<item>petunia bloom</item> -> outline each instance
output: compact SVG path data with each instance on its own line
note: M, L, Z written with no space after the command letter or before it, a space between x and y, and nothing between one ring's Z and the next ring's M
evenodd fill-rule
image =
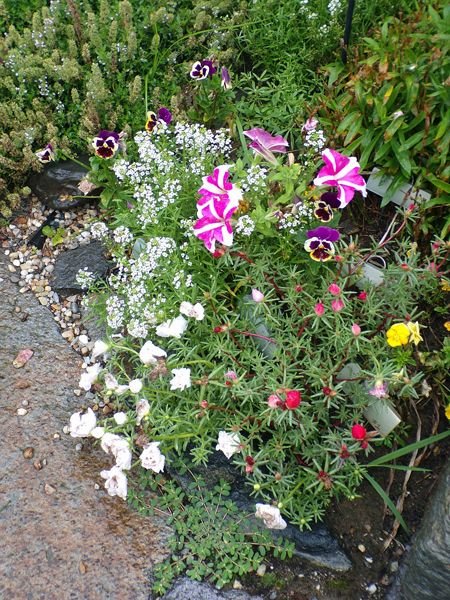
M103 470L100 474L102 478L106 479L105 484L105 488L110 496L117 496L126 501L127 495L127 477L119 467L115 466L108 470Z
M55 160L55 155L53 150L53 146L49 143L45 146L45 148L36 152L35 155L41 163L45 164Z
M216 450L223 452L229 460L233 454L239 452L240 448L240 440L238 434L236 433L231 434L224 431L219 431L218 442L216 446Z
M211 78L213 74L215 74L217 70L214 66L212 61L205 59L206 60L197 61L192 65L190 73L190 77L197 80L201 80L205 79L209 76Z
M326 165L319 172L313 183L317 186L329 186L336 187L338 191L339 208L345 207L354 197L355 191L360 191L364 198L367 194L365 179L359 174L360 166L355 157L347 157L331 149L327 149L322 153L322 157Z
M230 174L229 171L230 165L221 165L213 169L213 173L202 178L203 183L198 192L201 196L197 202L197 215L199 218L203 216L203 212L206 206L213 208L215 197L227 196L233 204L238 203L242 198L242 191L236 185L229 181Z
M322 226L307 232L307 239L304 244L304 249L311 254L309 255L313 260L321 262L330 260L335 253L334 243L339 239L340 235L338 231L324 226Z
M288 141L282 135L273 136L262 128L253 128L253 129L242 132L253 141L248 145L255 153L260 155L270 162L276 164L277 161L273 153L275 152L282 153L286 153L289 145Z
M386 335L388 345L392 347L397 347L408 344L410 336L410 331L405 323L398 323L393 325L387 330Z
M164 470L165 460L165 456L161 452L159 448L159 442L152 442L145 445L141 454L140 457L141 464L143 468L154 471L155 473L159 473Z
M119 148L119 140L120 142L119 134L106 130L101 130L96 138L95 137L92 143L96 155L104 159L110 159L115 155Z
M281 530L286 528L287 524L281 516L280 511L278 508L271 505L261 504L257 503L255 517L262 519L265 525L268 529L272 529Z
M231 246L233 242L233 231L231 223L231 217L238 208L239 204L239 200L230 198L226 193L220 196L215 196L211 195L207 204L203 205L201 215L194 225L193 230L195 236L202 240L206 247L211 253L215 253L215 247L217 241L225 246Z

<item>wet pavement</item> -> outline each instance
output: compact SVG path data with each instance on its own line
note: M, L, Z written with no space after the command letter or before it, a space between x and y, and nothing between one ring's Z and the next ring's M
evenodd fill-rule
M62 338L50 311L41 305L31 293L20 294L18 287L11 282L7 258L0 251L0 600L147 600L150 596L149 574L152 566L166 556L165 544L169 531L162 520L145 518L131 512L125 503L106 494L99 472L110 467L108 457L89 443L80 452L75 449L76 444L85 440L74 439L62 432L72 413L80 408L82 400L74 395L80 377L80 358ZM19 351L30 348L35 353L22 368L13 367L13 362Z

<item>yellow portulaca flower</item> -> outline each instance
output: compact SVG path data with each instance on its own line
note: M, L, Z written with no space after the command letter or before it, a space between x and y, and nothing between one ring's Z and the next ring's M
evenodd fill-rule
M450 420L450 403L449 403L446 408L445 413L445 415L448 420Z
M419 342L424 340L420 334L420 326L418 322L412 323L414 322L407 322L407 327L410 333L410 337L409 341L413 341L416 346L420 343Z
M444 328L448 331L450 331L450 321L446 321L444 324Z
M411 333L406 324L402 323L398 323L391 326L386 332L387 342L389 346L394 347L405 345L409 342L409 340Z
M441 283L441 289L446 292L449 292L450 290L450 282L443 280Z

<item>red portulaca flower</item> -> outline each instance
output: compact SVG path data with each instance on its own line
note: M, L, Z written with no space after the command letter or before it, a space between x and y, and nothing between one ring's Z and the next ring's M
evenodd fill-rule
M252 140L249 146L255 153L260 155L270 162L276 164L277 162L273 152L286 153L289 145L288 141L282 135L274 136L261 128L255 128L253 129L244 131L243 134Z
M365 440L365 439L367 435L367 431L365 427L360 424L356 424L352 426L351 433L353 439L360 441Z
M55 159L55 155L53 150L53 146L49 143L45 146L45 148L36 152L35 154L39 161L44 164L48 163L54 160Z
M285 404L286 408L290 410L295 410L300 405L301 401L301 394L299 391L295 390L288 390L286 393L286 397Z
M326 261L331 259L335 253L334 243L339 239L340 235L338 231L324 226L322 226L307 232L307 239L304 245L305 250L310 253L310 256L313 260L321 262Z
M200 60L202 61L197 61L192 65L190 73L190 77L197 80L202 80L212 76L218 70L214 66L212 60Z
M331 149L327 149L322 153L322 157L326 165L319 172L313 183L317 186L329 186L336 187L338 191L337 198L339 202L339 208L345 207L353 198L356 191L360 191L364 198L367 194L365 179L359 174L360 166L355 157L347 157Z
M92 143L96 155L104 159L110 159L115 155L119 148L119 135L118 133L105 130L101 130L96 138L95 137Z

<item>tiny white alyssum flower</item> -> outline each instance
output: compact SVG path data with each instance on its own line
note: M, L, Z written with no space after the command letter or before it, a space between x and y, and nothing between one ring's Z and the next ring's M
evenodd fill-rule
M96 428L96 417L92 409L88 408L86 413L77 412L73 414L70 418L69 428L71 437L86 437L90 435L92 431Z
M230 434L224 431L219 431L218 442L216 446L216 450L222 451L229 460L233 454L239 452L240 448L240 442L239 437L237 433Z
M147 400L145 399L140 399L136 406L136 411L137 417L136 421L139 426L143 418L149 414L150 410L150 406Z
M158 358L163 358L167 356L167 354L164 350L159 347L155 345L150 341L147 341L142 347L139 353L140 359L144 365L156 364Z
M131 469L132 453L128 441L124 438L116 434L109 433L105 433L101 439L101 448L108 454L112 454L116 460L116 466L120 467L120 469L127 470Z
M86 372L81 375L79 383L79 387L87 391L91 389L92 384L96 381L101 370L101 365L98 363L94 363L94 364L86 368Z
M199 302L194 305L189 302L185 301L180 304L180 313L186 316L193 318L197 320L203 320L205 313L204 308Z
M183 390L191 387L191 376L190 378L191 370L188 368L182 368L178 369L173 369L171 372L173 376L170 382L170 388L172 391L177 390Z
M125 424L127 420L127 416L126 413L122 412L118 412L113 415L113 417L117 425L121 425Z
M109 345L103 341L101 340L97 340L94 344L92 352L92 358L95 359L99 356L105 354L109 349Z
M180 338L187 328L188 322L183 316L179 315L179 316L171 320L165 322L159 325L156 329L156 334L161 337L171 337Z
M145 444L143 451L140 456L140 460L143 468L152 470L156 473L159 473L163 471L165 462L165 457L159 449L159 442L152 442L146 445Z
M124 500L126 500L127 496L127 477L123 472L118 466L114 466L109 470L103 470L100 474L102 478L106 479L105 484L105 488L110 496L118 496Z
M278 508L271 505L261 504L256 504L256 510L255 517L262 519L265 525L269 529L285 529L287 526L287 524L281 516L280 511Z
M142 389L143 385L142 381L139 379L134 379L129 382L128 386L131 393L135 394L139 393Z

